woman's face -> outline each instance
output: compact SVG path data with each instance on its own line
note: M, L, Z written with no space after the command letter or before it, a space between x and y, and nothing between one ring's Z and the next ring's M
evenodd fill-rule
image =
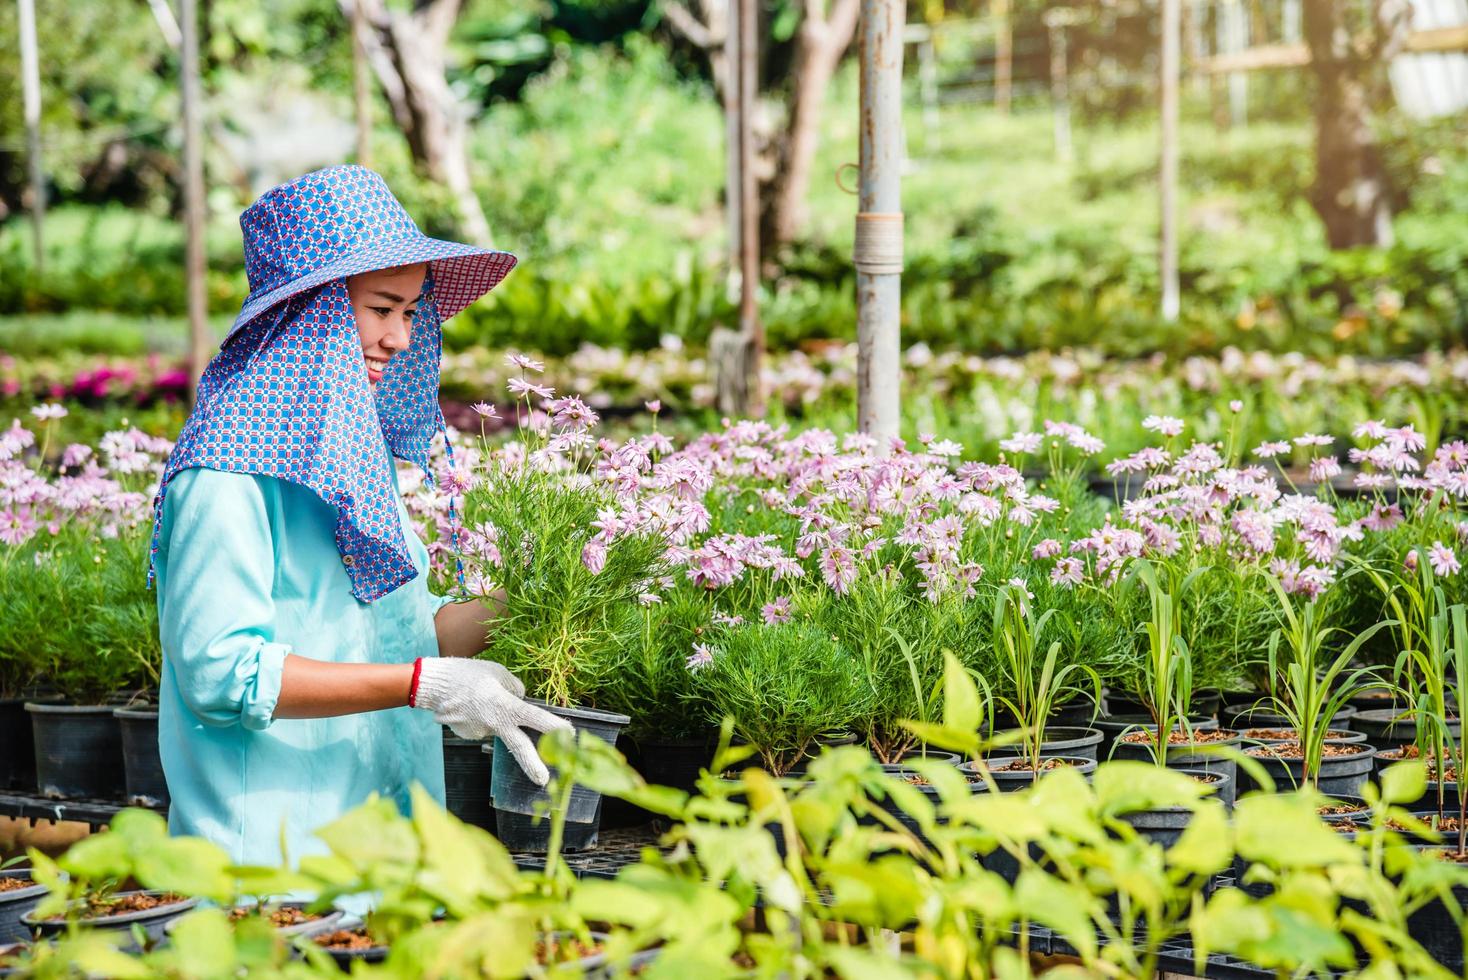
M390 358L410 345L412 323L427 271L426 264L421 263L360 274L347 279L347 286L362 346L369 382L375 385L383 376Z

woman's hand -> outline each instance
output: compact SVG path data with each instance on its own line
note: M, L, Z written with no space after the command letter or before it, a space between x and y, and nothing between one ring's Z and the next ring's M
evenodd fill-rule
M550 774L523 728L537 731L572 730L568 722L522 700L524 685L500 664L482 660L447 658L424 658L417 663L417 675L409 702L412 706L434 712L435 720L449 727L461 738L482 741L497 735L528 777L538 785L545 786Z

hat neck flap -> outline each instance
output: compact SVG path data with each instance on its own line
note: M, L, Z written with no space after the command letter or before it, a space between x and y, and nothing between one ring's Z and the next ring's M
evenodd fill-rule
M368 381L361 343L345 281L340 279L290 299L246 325L212 360L201 379L196 404L169 459L154 504L153 553L157 551L162 528L163 499L172 476L185 469L199 467L273 477L301 485L338 510L335 538L356 598L370 603L418 576L402 527L393 456L415 464L428 473L432 439L445 428L438 400L442 331L429 277L420 298L408 348L393 355L376 390Z

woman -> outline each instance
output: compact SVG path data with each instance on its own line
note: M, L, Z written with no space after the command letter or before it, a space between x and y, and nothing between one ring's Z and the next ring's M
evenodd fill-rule
M160 750L171 797L170 828L217 842L239 863L274 864L323 850L310 833L378 792L407 810L414 781L443 799L442 724L473 740L499 735L531 778L544 785L547 771L526 732L569 726L521 699L525 688L499 664L478 660L494 611L477 602L455 603L427 591L427 550L412 529L398 491L393 456L427 469L430 443L445 425L437 402L442 322L497 285L515 264L514 256L424 237L378 175L359 166L320 170L269 191L241 216L250 296L200 384L197 401L166 467L155 506L154 557L164 661L160 685Z

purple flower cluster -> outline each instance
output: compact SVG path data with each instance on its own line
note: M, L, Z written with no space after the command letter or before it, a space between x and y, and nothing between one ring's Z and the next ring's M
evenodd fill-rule
M83 521L103 537L116 537L123 529L135 527L150 520L151 487L155 485L173 443L134 429L106 433L96 449L79 443L64 447L54 468L46 462L37 445L36 434L16 419L7 430L0 432L0 544L18 548L39 534L57 536L64 527ZM66 414L52 406L38 406L34 413L43 426Z

